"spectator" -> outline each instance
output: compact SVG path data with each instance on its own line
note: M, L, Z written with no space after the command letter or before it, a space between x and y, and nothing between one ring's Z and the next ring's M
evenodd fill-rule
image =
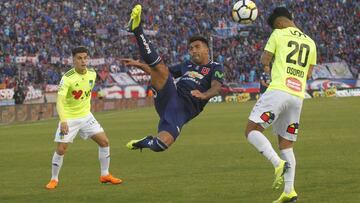
M162 56L170 65L176 61L182 61L188 58L185 39L194 34L213 35L213 56L224 63L227 82L237 82L241 71L240 67L245 69L244 75L249 75L249 81L258 80L251 71L251 67L259 67L260 54L271 31L269 27L265 25L265 17L272 6L283 4L297 14L296 18L300 28L307 33L312 33L312 37L318 45L319 63L330 62L337 60L344 60L348 63L355 74L360 70L360 29L359 25L360 14L358 10L360 2L352 0L286 1L272 0L254 0L258 7L260 15L253 25L241 29L248 32L248 36L242 35L219 37L214 28L220 24L224 26L230 26L232 22L229 16L232 6L230 1L162 0L154 1L142 0L146 15L146 29L152 31L152 38L158 46ZM4 0L0 3L0 21L2 26L0 30L0 78L4 85L4 81L7 76L11 80L17 75L27 85L41 84L45 83L58 84L61 73L68 69L70 65L56 64L51 64L51 57L58 57L62 59L71 56L70 50L77 45L88 45L91 51L92 58L114 58L131 57L136 45L126 38L133 38L121 29L126 22L128 10L132 5L133 1L110 0L106 1L91 0L85 1L36 1ZM27 69L25 73L17 69L14 64L16 56L37 57L38 63L27 63L20 69ZM128 70L115 63L124 73ZM202 13L194 18L194 13Z
M15 86L14 91L13 100L14 98L15 104L23 104L23 103L25 99L25 94L23 88L19 85L17 86Z

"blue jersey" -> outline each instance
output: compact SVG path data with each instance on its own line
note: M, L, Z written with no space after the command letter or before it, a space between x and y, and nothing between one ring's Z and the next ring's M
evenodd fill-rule
M266 84L270 84L271 81L271 77L269 73L263 72L260 77L260 80L263 80ZM267 88L267 87L262 85L260 81L260 92L261 94L265 92Z
M224 73L223 66L218 63L210 61L207 65L197 65L190 61L185 62L171 67L169 69L173 77L177 79L176 87L178 92L181 97L183 97L188 104L188 110L190 114L194 117L200 113L203 109L206 104L207 104L208 100L202 100L192 96L191 93L192 90L198 90L201 92L205 92L211 88L211 82L216 79L218 82L223 83L224 77Z

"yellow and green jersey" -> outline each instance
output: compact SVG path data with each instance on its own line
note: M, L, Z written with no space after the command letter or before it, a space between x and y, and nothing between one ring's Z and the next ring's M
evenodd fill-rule
M291 94L304 98L304 92L305 94L307 76L310 65L316 65L317 55L315 42L312 39L297 28L293 27L289 27L284 29L275 29L271 35L266 45L265 50L274 54L275 58L272 67L271 76L272 74L272 80L268 88L269 90L274 89L285 91Z
M94 87L96 78L96 72L92 69L87 69L86 74L80 74L76 72L74 68L72 68L63 75L59 85L58 96L62 96L66 98L65 99L63 105L63 112L59 112L67 119L81 118L85 116L90 113L91 103L90 105L92 87Z

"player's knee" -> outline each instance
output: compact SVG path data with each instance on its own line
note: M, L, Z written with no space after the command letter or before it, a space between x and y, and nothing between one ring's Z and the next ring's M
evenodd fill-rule
M254 130L262 132L264 131L264 129L261 125L250 120L249 120L245 130L245 137L247 138L250 132Z
M56 150L56 153L59 155L64 155L66 151L67 147L67 145L65 144L59 144Z
M92 139L101 147L108 147L109 145L109 141L105 133L103 132L92 136L91 139Z
M248 125L245 130L244 134L246 138L248 137L249 133L253 130L255 129L251 128L252 127Z
M247 139L249 132L247 128L246 127L244 134Z
M56 153L61 156L64 155L66 150L62 149L58 149L57 148Z
M108 147L109 145L109 141L107 137L106 137L102 139L101 139L99 143L98 143L100 147Z

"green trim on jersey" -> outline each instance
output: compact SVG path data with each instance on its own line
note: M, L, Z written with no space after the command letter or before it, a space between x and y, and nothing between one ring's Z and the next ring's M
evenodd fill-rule
M275 29L271 35L266 45L265 50L274 54L275 58L272 67L271 75L272 79L268 89L276 89L284 91L299 97L304 98L306 86L307 76L310 65L316 65L317 55L315 42L312 39L297 28L293 27L289 27L284 29Z
M93 70L87 69L88 71L84 74L80 74L76 72L74 68L67 72L63 75L59 85L58 94L65 96L64 111L64 115L66 119L71 119L84 117L90 113L91 103L90 105L91 98L91 94L92 90L95 85L96 76L96 72Z
M71 69L64 74L64 75L68 77L69 77L75 73L75 70L73 69Z

